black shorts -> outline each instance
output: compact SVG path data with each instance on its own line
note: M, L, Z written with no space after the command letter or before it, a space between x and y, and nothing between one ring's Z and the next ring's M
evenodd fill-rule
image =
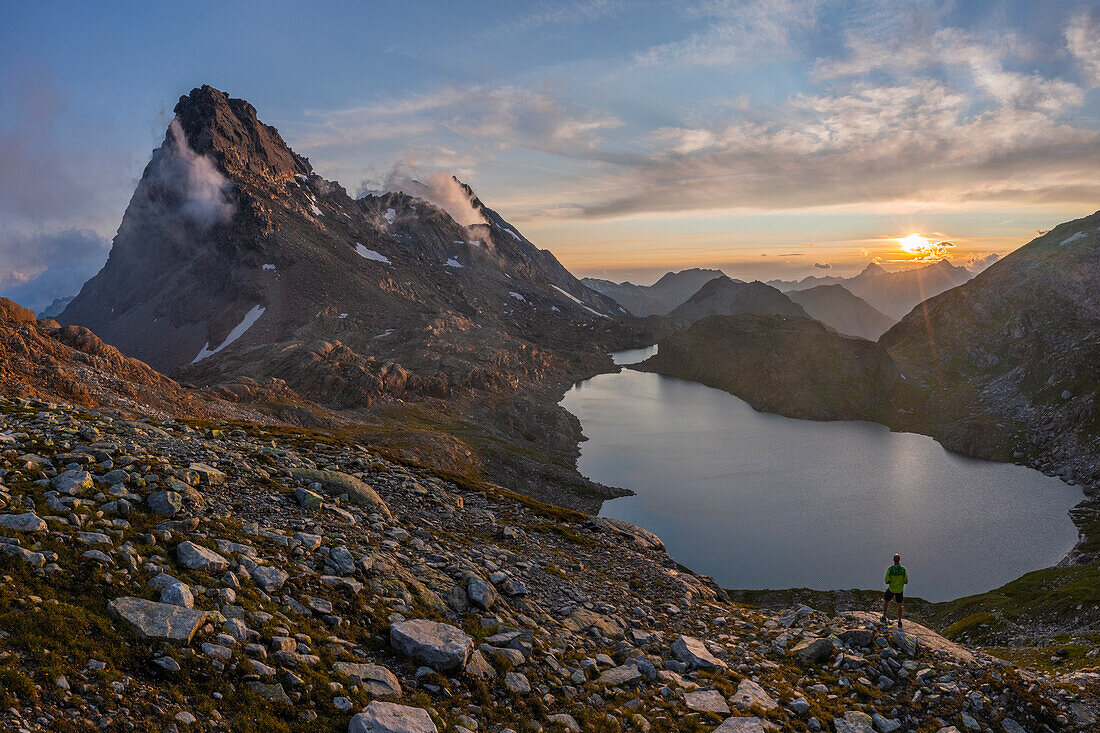
M886 590L884 594L884 600L889 603L892 599L899 603L903 603L903 592L894 593L888 590Z

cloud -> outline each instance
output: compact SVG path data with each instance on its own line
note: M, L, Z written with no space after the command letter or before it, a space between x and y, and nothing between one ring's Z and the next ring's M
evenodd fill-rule
M502 35L522 34L550 27L575 27L603 19L618 13L625 8L625 3L618 0L580 0L575 2L561 3L540 3L535 11L504 22L484 32L482 37L496 41Z
M33 66L7 69L0 77L0 112L5 112L2 106L11 105L10 115L1 115L5 121L0 131L0 219L7 227L39 229L44 226L71 226L78 221L99 220L104 209L112 209L114 184L122 177L112 151L76 144L73 137L59 129L65 110L65 96L45 69Z
M1068 50L1080 66L1085 78L1093 88L1100 86L1100 9L1095 7L1088 9L1083 9L1074 15L1064 34Z
M466 87L444 87L430 93L412 95L403 99L383 100L347 109L323 112L313 111L306 114L313 122L305 132L295 138L295 144L307 149L350 146L375 141L398 141L407 145L424 144L440 145L440 130L449 132L463 140L487 145L492 149L523 148L573 157L590 154L600 142L602 131L620 126L621 122L612 115L599 114L562 103L548 92L530 91L513 86L491 87L475 85Z
M815 262L813 266L818 269L828 270L832 268L832 265L829 263Z
M236 207L227 198L232 185L219 171L215 162L208 155L200 155L191 148L182 127L176 118L170 122L165 141L150 168L150 174L147 181L151 186L169 190L175 195L165 201L164 215L181 218L204 230L230 219Z
M990 253L983 256L973 256L965 261L965 267L975 274L978 274L1000 259L1000 255L996 253Z
M817 10L821 3L814 0L712 0L698 5L688 12L708 19L709 25L683 39L650 47L633 55L632 66L667 70L689 67L725 67L755 64L773 60L789 51L795 38L815 25Z
M575 204L585 217L604 218L651 212L720 209L786 209L884 201L958 202L963 201L1007 201L1023 195L1035 199L1052 198L1049 191L1073 195L1061 202L1095 203L1092 196L1100 182L1100 132L1076 127L1060 118L1080 101L1076 94L1068 94L1056 111L1019 90L1006 96L983 91L977 98L938 80L924 78L896 84L856 81L820 94L794 94L768 118L740 117L708 127L665 128L656 135L657 147L649 155L621 159L621 171L607 173L589 201L553 202L556 206Z
M53 233L24 235L11 233L0 239L0 294L36 311L40 311L56 299L76 295L85 281L96 273L105 262L110 246L109 242L92 231L71 229Z
M44 68L27 65L7 68L0 75L0 117L5 121L0 135L0 294L37 311L59 298L75 295L87 278L95 274L106 259L110 244L101 234L117 226L117 214L128 193L130 172L119 162L126 157L108 146L79 144L80 136L62 127L66 119L66 95ZM94 120L82 114L80 122L85 137Z
M907 256L897 258L893 261L916 262L935 262L947 256L952 248L956 246L953 242L947 241L928 241L917 249L907 250Z
M414 170L397 164L379 187L371 187L370 192L402 192L408 195L424 199L444 210L460 225L466 227L489 223L480 211L473 206L471 193L451 175L444 172L435 172L425 177L416 175Z

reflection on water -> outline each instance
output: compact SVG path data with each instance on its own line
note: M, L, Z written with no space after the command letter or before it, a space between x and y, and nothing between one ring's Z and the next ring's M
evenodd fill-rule
M627 365L639 363L658 353L658 345L655 344L650 346L642 348L623 351L611 354L615 364L620 365Z
M1082 497L1076 489L1024 467L973 460L952 454L926 436L892 433L882 426L864 422L812 422L761 413L725 392L682 380L626 370L618 374L604 374L576 385L561 403L579 418L588 441L581 444L580 471L591 480L635 490L638 495L605 502L601 514L637 524L658 533L678 561L730 588L879 588L891 554L900 552L912 578L906 592L935 601L991 589L1028 571L1056 563L1072 546L1078 535L1066 511Z

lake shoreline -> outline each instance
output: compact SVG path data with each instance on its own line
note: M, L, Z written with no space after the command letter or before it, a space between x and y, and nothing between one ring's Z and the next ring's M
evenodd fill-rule
M693 560L693 553L685 553L678 550L678 543L676 537L669 538L667 528L649 525L644 522L634 522L655 532L670 544L669 550L682 564L700 572L710 575L718 575L716 579L722 587L734 587L745 588L755 586L759 588L771 586L778 586L790 588L806 584L795 582L790 584L776 583L773 577L756 584L751 581L734 583L727 582L728 578L723 578L721 572L714 573L710 563L700 563ZM588 439L582 443L582 457L577 468L588 477L606 484L617 485L633 490L640 496L644 497L648 490L642 486L620 477L611 478L603 474L592 474L588 467L584 465L586 452L590 453L594 446L592 430L591 417L586 424L586 415L571 408L569 395L591 384L594 380L585 380L572 388L562 402L562 406L577 416ZM933 592L932 595L938 595L943 599L950 599L961 598L980 592L988 590L991 586L1010 581L1021 573L1039 567L1045 567L1055 562L1057 558L1049 553L1041 561L1029 563L1025 561L1018 565L1014 573L1002 573L991 582L980 585L971 585L962 589L958 592L945 594ZM930 437L911 433L901 433L890 431L888 427L870 421L837 421L836 424L850 426L855 422L859 425L868 427L872 426L886 435L901 436L912 436L925 440L934 445L946 456L955 456L961 460L973 461L946 451L938 443L934 443ZM621 499L617 501L605 503L601 515L606 515L627 521L632 521L632 516L619 510L623 502L631 499ZM616 363L625 368L617 373L613 373L594 378L613 378L626 372L638 375L648 374L643 371L629 368L629 362L624 364L622 359L616 359ZM780 420L790 420L790 418L785 418L754 410L740 400L736 400L755 414L767 416ZM1008 468L1015 468L1045 479L1041 474L1022 467L994 463L989 466L1004 466ZM836 588L851 587L851 582L840 581L836 584ZM715 389L684 380L677 380L709 390ZM815 421L792 421L796 423L807 423L818 425L822 423ZM1058 511L1059 518L1066 518L1065 509ZM1076 537L1068 538L1068 530L1063 536L1067 537L1067 544L1073 541ZM829 593L837 591L823 590L814 592ZM644 354L645 348L634 352ZM725 391L717 390L723 395L729 395ZM670 378L651 375L656 378L665 379ZM713 395L708 395L708 400L713 400ZM1062 556L1062 550L1057 551L1058 556ZM880 436L876 441L880 442L884 440ZM876 567L875 576L880 571ZM1067 531L1070 525L1066 522ZM729 399L737 399L731 395ZM1053 532L1057 535L1058 531Z

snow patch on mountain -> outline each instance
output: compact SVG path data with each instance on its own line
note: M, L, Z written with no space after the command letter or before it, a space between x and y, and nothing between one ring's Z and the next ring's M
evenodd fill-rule
M204 345L197 356L192 360L192 364L196 363L210 356L219 352L237 340L247 332L265 312L267 308L257 305L250 309L245 315L241 322L231 330L227 337L218 347L213 350L209 349L209 341Z
M356 253L365 259L376 261L386 264L392 264L389 258L374 250L369 249L360 243L356 242Z

